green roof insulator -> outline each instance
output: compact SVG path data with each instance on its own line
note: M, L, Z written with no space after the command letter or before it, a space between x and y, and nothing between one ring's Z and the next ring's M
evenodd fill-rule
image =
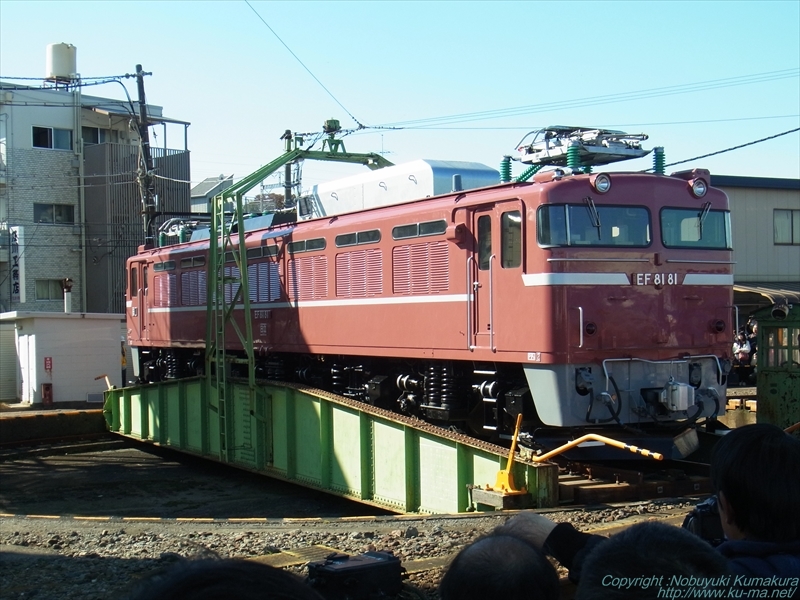
M507 183L511 181L511 155L504 155L500 165L500 183Z
M158 236L158 247L163 247L167 245L167 235L165 232L161 232Z
M663 147L655 147L654 150L653 165L654 173L663 175L665 172L665 155Z
M591 174L592 172L592 166L590 165L588 165L583 168L583 173L586 174Z
M517 182L524 182L528 180L544 166L543 164L535 164L537 165L532 165L522 173L514 180Z
M568 167L574 170L581 168L580 155L580 147L578 142L574 141L569 144L567 151L567 167Z
M181 243L183 243L188 242L191 238L191 232L188 227L182 227L180 230L179 235L179 239Z

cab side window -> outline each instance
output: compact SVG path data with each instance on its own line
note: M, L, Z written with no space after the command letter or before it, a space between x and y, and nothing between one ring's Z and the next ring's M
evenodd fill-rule
M515 268L521 266L522 248L521 215L519 211L510 211L502 213L501 218L501 266L504 268Z
M130 286L129 284L130 296L132 298L138 296L138 271L137 267L132 267L130 271Z

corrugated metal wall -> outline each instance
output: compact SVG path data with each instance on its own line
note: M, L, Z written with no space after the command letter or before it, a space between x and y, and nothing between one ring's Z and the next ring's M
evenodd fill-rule
M138 147L124 144L100 144L85 147L87 248L86 261L87 283L87 303L89 312L113 312L124 313L125 274L124 269L126 259L135 254L138 246L144 243L144 233L141 215L141 198L136 176L138 165ZM157 210L163 212L190 212L190 168L188 151L152 148L156 178L155 185L158 201ZM157 226L170 217L164 216L156 219Z
M734 267L734 275L736 283L757 282L800 282L800 245L775 245L774 240L774 218L773 213L775 209L789 209L800 210L800 192L795 190L768 189L720 186L729 197L732 216L733 259L736 263Z

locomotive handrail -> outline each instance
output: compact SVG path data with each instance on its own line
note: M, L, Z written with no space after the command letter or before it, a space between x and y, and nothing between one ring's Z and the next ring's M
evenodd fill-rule
M492 352L496 352L496 348L494 344L494 333L493 310L493 261L496 257L496 255L492 254L489 259L489 319L490 341L490 347Z
M545 259L549 262L626 262L645 262L649 263L651 259L645 258L580 258L566 257L552 258L553 257Z
M476 263L475 258L471 255L467 260L467 325L468 347L471 352L477 347L473 342L473 335L477 337L477 327L473 328L473 311L475 302L474 295L476 289L475 285L476 281L472 277L473 270L470 267L471 263ZM489 322L490 348L492 352L496 352L496 347L494 343L493 299L493 260L497 257L493 253L489 258Z
M737 305L727 305L726 308L733 308L735 311L735 329L734 336L738 335L739 329L739 309Z
M471 352L475 349L475 345L473 343L472 324L473 314L473 292L474 294L472 275L472 271L469 264L476 261L473 256L468 256L466 263L467 273L466 277L467 289L467 336L468 348Z
M703 264L729 264L733 265L737 264L737 261L708 260L690 259L666 259L666 263L690 263L694 264L698 263Z
M574 308L578 309L579 317L579 343L578 348L583 348L584 342L584 329L583 308L580 306Z

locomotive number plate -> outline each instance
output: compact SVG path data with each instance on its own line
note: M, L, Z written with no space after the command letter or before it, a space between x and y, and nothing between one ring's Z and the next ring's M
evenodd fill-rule
M656 286L671 285L677 285L679 282L677 273L635 273L632 277L632 281L633 285L652 285Z

